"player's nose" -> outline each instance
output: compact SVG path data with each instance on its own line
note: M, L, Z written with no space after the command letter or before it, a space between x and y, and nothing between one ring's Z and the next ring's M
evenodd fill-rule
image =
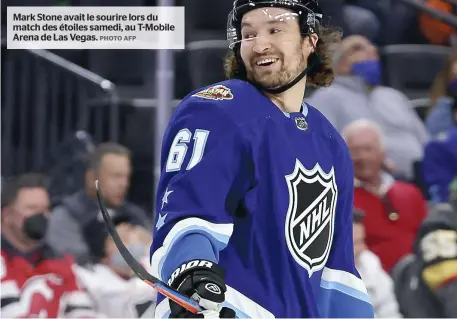
M253 48L253 51L257 53L263 53L269 49L271 48L271 43L268 37L263 36L259 36L257 37L256 37L254 41L255 41Z

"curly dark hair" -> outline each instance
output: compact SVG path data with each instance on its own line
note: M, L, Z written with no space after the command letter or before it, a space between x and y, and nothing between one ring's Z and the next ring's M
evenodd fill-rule
M334 47L341 42L342 32L335 30L329 27L317 25L315 29L318 36L318 41L316 45L316 52L320 59L320 63L319 67L313 69L307 76L307 85L318 87L328 87L332 82L334 78L333 63ZM225 59L224 67L225 75L228 79L236 79L247 80L247 74L239 53L239 46L229 52ZM310 63L311 55L308 58L308 64ZM305 38L308 35L304 35Z

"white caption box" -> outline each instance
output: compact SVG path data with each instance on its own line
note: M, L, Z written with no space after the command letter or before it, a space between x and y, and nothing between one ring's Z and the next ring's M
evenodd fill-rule
M7 49L150 49L184 49L185 43L185 20L184 7L7 7Z

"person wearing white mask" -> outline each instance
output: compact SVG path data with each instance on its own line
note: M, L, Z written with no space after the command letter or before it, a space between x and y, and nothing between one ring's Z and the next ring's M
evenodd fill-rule
M153 318L155 309L157 292L137 277L122 257L114 242L107 232L106 226L101 218L96 218L83 229L84 236L91 251L93 261L83 266L77 266L77 274L81 284L90 294L98 306L98 311L105 314L109 317L140 318ZM151 243L151 235L143 227L130 224L127 215L116 215L112 218L121 239L135 259L148 269L148 261L149 247Z

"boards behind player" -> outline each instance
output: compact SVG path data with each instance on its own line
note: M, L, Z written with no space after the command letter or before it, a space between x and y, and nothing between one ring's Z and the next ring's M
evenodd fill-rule
M158 189L157 217L151 254L154 275L195 300L206 310L196 317L210 316L223 318L246 317L373 317L373 311L364 285L355 269L352 238L353 170L349 152L344 141L331 124L315 109L303 102L306 81L318 86L328 86L333 78L328 39L335 39L335 34L324 31L320 24L321 17L316 0L272 0L268 1L236 0L228 19L228 36L231 54L227 61L227 72L231 79L196 90L185 97L175 111L164 136L161 160L161 176ZM176 303L158 298L156 317L188 318L194 316Z

